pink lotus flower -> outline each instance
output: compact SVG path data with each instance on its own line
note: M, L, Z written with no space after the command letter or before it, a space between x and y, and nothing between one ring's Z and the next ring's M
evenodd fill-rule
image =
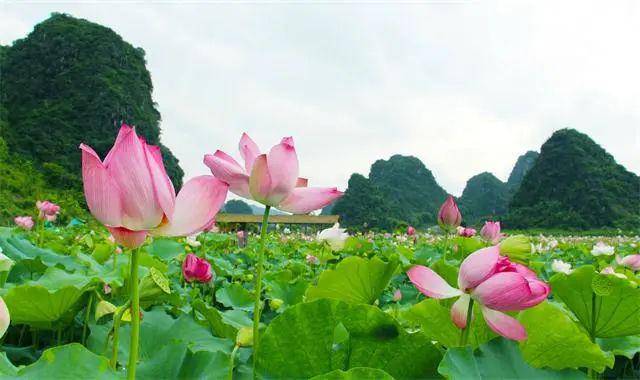
M325 188L307 187L308 179L298 177L299 167L293 140L291 137L285 137L266 154L261 154L257 144L244 132L239 143L240 154L244 161L244 167L227 154L219 150L214 153L205 155L204 162L210 169L213 175L229 185L230 191L242 197L256 201L295 214L305 214L326 206L343 195L337 188Z
M317 265L319 264L319 260L316 256L308 254L307 256L306 254L306 262L311 265Z
M632 254L634 255L629 255L622 258L618 257L620 256L616 256L616 260L618 264L629 268L634 271L640 271L640 254Z
M201 231L212 223L216 214L224 202L228 188L226 184L212 176L200 176L187 181L177 196L164 167L159 147L147 144L143 138L137 136L135 129L123 124L113 147L102 162L94 150L85 144L81 144L84 191L88 207L93 215L106 226L119 244L129 248L134 248L143 244L148 234L170 236L187 236Z
M462 217L455 200L450 194L445 201L441 206L439 210L438 217L438 222L440 226L448 229L455 228L461 225Z
M408 236L414 236L416 233L416 231L414 227L412 226L408 226L407 228L407 232L406 232Z
M500 222L486 221L480 232L481 237L486 241L494 245L498 243L503 237L503 234L501 234L501 229Z
M402 291L401 293L400 289L396 289L393 294L393 300L394 302L398 302L402 300Z
M213 277L211 265L207 260L200 258L193 254L188 254L183 262L182 267L183 276L187 282L197 281L202 283L206 283L210 281Z
M39 211L39 219L46 220L51 222L55 221L60 210L60 206L49 201L45 200L46 201L37 201L36 206Z
M452 287L434 271L424 266L414 266L407 273L411 281L418 290L429 297L440 299L460 297L454 304L451 310L452 321L461 329L466 328L468 307L471 299L479 303L482 314L489 327L498 334L507 338L515 340L523 340L528 337L523 326L515 319L502 312L523 310L534 306L545 300L550 290L547 284L539 280L534 272L522 265L510 262L507 257L500 256L498 246L493 246L481 249L468 256L461 264L458 279L458 289Z
M31 216L19 216L14 218L14 221L17 226L26 230L30 230L34 227L34 222Z
M476 234L476 230L473 228L469 228L460 226L458 227L457 228L457 232L459 236L466 237L472 237Z

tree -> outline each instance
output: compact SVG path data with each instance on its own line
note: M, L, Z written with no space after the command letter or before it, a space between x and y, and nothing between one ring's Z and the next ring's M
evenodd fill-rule
M249 214L249 215L253 214L253 210L248 204L241 200L229 200L224 207L224 212L228 213L239 214Z
M358 230L366 230L374 228L383 229L389 229L394 227L394 222L389 216L389 207L383 194L365 177L359 174L355 173L349 178L348 187L344 195L335 202L332 212L340 216L340 221L343 226L352 228Z
M468 225L477 224L486 220L497 220L506 213L509 200L509 192L506 184L490 173L484 172L469 179L464 190L462 195L459 200L463 221Z
M64 14L54 13L50 18L37 25L27 37L17 41L8 49L2 49L2 82L0 96L7 113L8 126L1 131L10 151L32 161L39 170L46 164L53 164L79 179L81 163L78 145L83 142L91 146L103 157L111 147L121 123L136 125L137 132L152 144L161 146L165 167L177 189L181 186L183 173L176 158L160 142L160 115L152 98L153 88L150 75L145 66L145 51L132 46L109 28Z

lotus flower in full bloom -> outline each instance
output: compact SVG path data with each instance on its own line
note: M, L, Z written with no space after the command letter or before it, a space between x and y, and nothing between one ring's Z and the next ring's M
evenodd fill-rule
M428 297L440 299L459 297L452 307L451 312L452 319L456 326L462 329L466 328L468 307L471 299L480 304L482 314L489 327L498 334L507 338L515 340L523 340L527 338L525 328L514 318L502 312L523 310L534 306L545 300L550 290L549 286L537 278L536 274L525 266L511 262L507 257L501 256L498 246L491 246L477 251L468 256L461 264L458 279L458 289L451 286L441 277L431 269L420 265L412 267L407 273L411 281L417 289Z
M477 231L473 228L458 226L456 230L457 230L457 234L462 237L473 237L476 233Z
M594 256L599 256L604 255L609 256L613 255L615 251L614 247L610 246L605 243L601 241L598 241L593 247L590 253Z
M51 222L55 221L60 210L60 206L47 200L43 201L37 201L36 206L39 211L39 218L42 220L46 220Z
M185 183L177 196L164 167L159 147L147 144L143 138L137 136L135 129L123 124L112 148L102 162L92 148L84 144L79 145L82 152L82 168L84 191L88 207L93 215L107 227L118 243L128 248L135 248L143 244L148 234L170 236L188 236L201 231L212 224L216 214L224 202L228 189L228 185L210 175L196 177Z
M640 254L632 254L634 255L629 255L622 258L618 256L617 255L616 260L618 264L629 268L634 271L640 271Z
M553 259L551 267L554 272L567 274L568 276L572 271L572 265L563 261L558 259Z
M189 282L197 281L202 283L206 283L212 280L213 274L211 267L211 265L208 261L193 254L188 254L185 258L182 265L182 269L183 275L186 281Z
M17 226L26 230L30 230L34 227L34 222L31 216L19 216L14 218L14 221Z
M261 154L257 144L244 132L239 143L240 154L244 161L244 167L229 155L219 150L212 154L205 155L204 162L210 169L214 176L228 184L231 192L245 198L295 214L305 214L326 206L344 194L336 188L307 187L308 179L298 177L299 171L297 155L292 137L285 137L266 154Z
M339 223L335 223L331 228L325 229L318 233L317 239L321 241L326 241L330 246L333 251L338 251L343 249L345 245L346 240L350 235L344 231L346 230L340 227Z
M438 213L438 222L441 227L448 229L454 229L460 226L462 220L462 216L454 199L450 194L445 201L441 206Z
M493 245L497 244L502 238L500 222L486 221L480 232L480 235L484 240Z

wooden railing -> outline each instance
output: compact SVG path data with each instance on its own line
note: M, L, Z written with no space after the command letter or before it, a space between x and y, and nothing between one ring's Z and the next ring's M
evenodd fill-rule
M268 223L291 224L333 224L337 223L339 219L339 215L270 215L268 219ZM221 213L216 216L216 222L231 223L262 223L262 215L234 214L229 214Z

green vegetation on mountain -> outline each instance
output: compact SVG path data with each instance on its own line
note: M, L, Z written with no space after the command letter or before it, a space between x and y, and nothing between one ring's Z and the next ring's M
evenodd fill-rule
M342 223L346 226L356 228L367 228L390 229L402 224L408 224L416 226L434 225L437 211L447 194L437 183L432 174L419 159L409 156L394 155L388 160L378 160L372 165L368 179L361 175L355 174L350 178L348 188L345 196L336 202L330 212L340 215Z
M464 190L462 195L459 200L459 204L465 225L472 225L481 223L486 220L499 220L501 216L506 213L509 200L509 192L506 184L498 179L492 173L484 172L469 179Z
M252 208L245 202L241 200L236 199L230 200L225 203L223 210L225 213L238 214L247 214L249 215L254 214Z
M535 162L539 155L537 151L528 151L517 159L516 163L513 168L507 182L507 187L511 192L515 192L520 186L525 176L530 169L534 166Z
M348 187L343 197L336 201L331 212L340 216L340 221L343 226L358 229L389 229L394 227L394 222L389 216L389 203L380 190L372 184L370 180L360 174L355 173L349 178Z
M31 161L36 169L51 172L53 178L64 177L65 184L80 190L80 153L78 146L82 141L93 147L103 157L112 145L121 122L135 125L139 134L152 144L161 146L167 171L177 188L181 187L183 173L176 159L167 148L160 144L160 115L152 98L152 85L150 75L145 66L144 51L129 44L109 28L64 14L53 14L50 18L37 25L26 38L18 40L8 49L2 49L2 75L1 98L8 124L1 131L11 153ZM51 187L60 187L64 185L53 181Z
M531 170L526 174L518 191L514 194L506 224L511 228L571 228L582 229L604 227L631 228L637 229L640 224L640 177L628 171L616 162L612 156L585 134L572 129L564 129L556 132L543 145L539 156Z
M438 209L447 196L447 192L439 186L433 175L418 158L410 156L394 155L388 160L378 160L371 167L369 178L372 184L379 189L389 204L390 218L417 226L432 225L435 221Z

